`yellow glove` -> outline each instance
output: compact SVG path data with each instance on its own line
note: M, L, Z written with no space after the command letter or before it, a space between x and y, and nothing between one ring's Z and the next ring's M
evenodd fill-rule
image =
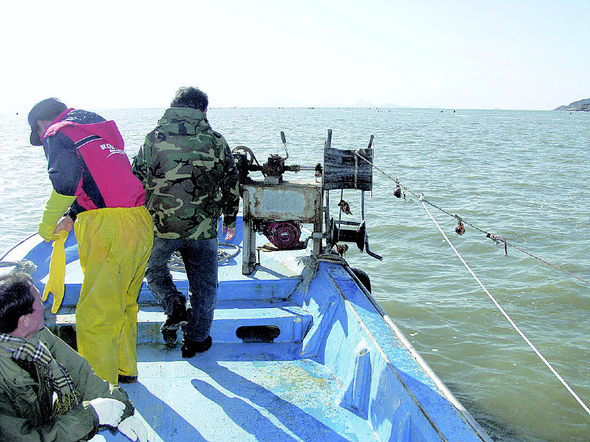
M48 200L40 223L38 227L38 231L41 237L48 241L54 240L57 236L53 233L59 220L70 206L75 200L77 196L70 196L58 194L53 188L51 194Z
M49 292L53 293L53 305L51 310L54 315L58 310L63 300L65 288L65 270L66 266L65 249L65 241L68 235L68 231L62 230L57 235L53 235L57 238L53 241L53 250L49 270L49 277L42 296L42 302L47 299Z

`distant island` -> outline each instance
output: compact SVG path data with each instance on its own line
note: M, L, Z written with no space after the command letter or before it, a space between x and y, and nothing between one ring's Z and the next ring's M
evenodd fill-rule
M585 99L573 102L568 105L566 105L560 106L553 110L574 111L590 111L590 98L587 99Z

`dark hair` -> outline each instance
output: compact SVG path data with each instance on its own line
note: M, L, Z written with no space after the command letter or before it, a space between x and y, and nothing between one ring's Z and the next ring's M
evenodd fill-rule
M34 283L28 274L21 272L17 272L6 275L0 276L0 333L11 333L18 327L18 321L21 316L29 314L33 312L34 295L30 292L30 286Z
M197 88L191 87L182 87L177 90L174 98L171 103L171 107L183 107L197 109L203 112L207 111L208 103L208 97L206 93Z

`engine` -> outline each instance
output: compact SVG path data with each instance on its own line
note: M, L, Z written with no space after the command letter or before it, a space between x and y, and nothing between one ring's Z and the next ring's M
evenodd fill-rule
M271 243L279 249L292 249L298 246L301 233L300 223L295 221L285 221L283 222L270 222L266 224L263 230L264 235L268 238Z

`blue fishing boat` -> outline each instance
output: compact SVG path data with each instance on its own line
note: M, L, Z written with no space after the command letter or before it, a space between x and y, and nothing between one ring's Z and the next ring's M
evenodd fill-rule
M324 165L315 167L314 180L283 181L285 171L300 171L305 168L285 165L285 159L275 155L262 167L245 147L235 153L242 166L243 216L238 219L236 238L225 244L220 232L220 253L218 297L211 334L214 343L209 351L183 360L179 348L166 347L159 330L166 317L145 283L139 295L138 332L138 382L124 386L146 426L151 441L246 440L382 440L411 441L452 440L461 441L490 440L486 433L453 396L370 294L370 279L364 272L350 267L342 256L345 244L354 243L362 250L380 259L370 250L364 217L364 192L370 189L372 176L362 159L372 159L372 146L351 152L331 148L330 133L324 147ZM65 241L66 269L64 296L56 315L48 313L53 301L51 294L46 302L48 326L66 341L75 345L75 309L83 277L79 262L75 237L72 232ZM41 293L48 280L52 245L33 235L6 253L0 261L20 267L34 263L33 278ZM341 192L344 188L359 191L358 221L344 221L342 214L351 213L349 204L340 197L338 216L331 217L329 204L330 192ZM181 291L189 291L182 263L170 262L173 278ZM247 177L247 171L262 171L265 180L259 183ZM123 435L100 432L108 440L127 440Z

